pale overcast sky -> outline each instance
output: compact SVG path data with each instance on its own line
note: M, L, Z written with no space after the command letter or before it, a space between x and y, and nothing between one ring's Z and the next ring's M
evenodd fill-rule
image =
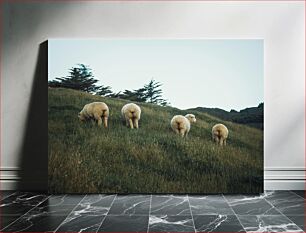
M100 80L100 84L111 86L114 92L137 89L147 83L153 78L162 83L163 98L168 99L172 106L182 109L197 107L217 107L227 110L234 109L239 110L247 107L256 106L264 100L263 53L263 40L259 39L250 40L232 39L208 40L178 39L159 40L137 39L50 39L49 43L48 60L49 65L48 80L68 75L68 70L77 64L81 63L87 65L91 68L95 78Z

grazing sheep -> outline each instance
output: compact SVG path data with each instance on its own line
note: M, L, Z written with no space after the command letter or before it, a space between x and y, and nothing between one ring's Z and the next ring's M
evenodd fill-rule
M222 145L226 145L226 141L228 136L228 130L226 126L222 124L217 124L213 126L212 131L212 137L213 141L214 141L218 144L222 146Z
M89 119L95 119L98 123L99 126L103 125L102 124L102 120L103 118L103 123L105 128L107 128L108 124L109 110L108 106L103 102L91 102L93 103L86 104L81 111L78 116L80 121L85 121Z
M141 112L141 108L137 105L133 103L129 103L129 104L124 105L121 111L122 116L126 122L126 126L131 128L133 129L134 127L138 129L138 121L140 120Z
M184 116L180 115L177 115L173 117L170 124L171 124L171 128L174 129L172 130L183 137L188 135L189 131L190 131L191 123L195 123L196 121L196 119L194 115L192 114L188 114Z

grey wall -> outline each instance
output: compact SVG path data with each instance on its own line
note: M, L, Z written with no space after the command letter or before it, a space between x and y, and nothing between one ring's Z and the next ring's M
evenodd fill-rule
M46 44L40 44L50 38L194 38L263 38L265 42L265 185L266 189L304 189L304 143L305 95L304 72L305 56L304 7L302 2L190 2L174 1L162 2L120 2L98 1L86 2L74 1L48 2L42 3L7 3L3 5L3 25L1 59L1 188L6 189L19 187L27 189L46 189L47 133L47 96L46 91L47 77Z

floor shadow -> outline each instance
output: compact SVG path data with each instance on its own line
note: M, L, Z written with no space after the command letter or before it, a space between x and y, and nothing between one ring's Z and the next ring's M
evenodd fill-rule
M39 47L39 52L33 81L29 107L26 121L26 125L21 154L20 169L19 176L21 179L18 185L19 190L47 191L48 175L48 114L47 110L48 102L48 94L47 90L48 82L48 41L42 42Z

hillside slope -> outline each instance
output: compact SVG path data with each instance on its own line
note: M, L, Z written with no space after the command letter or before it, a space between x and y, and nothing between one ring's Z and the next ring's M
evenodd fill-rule
M216 193L237 192L242 193L261 192L263 187L263 132L257 129L220 120L207 114L194 111L197 121L191 128L188 138L181 138L172 132L169 124L173 115L188 113L178 109L143 103L139 103L142 109L142 114L139 130L132 130L124 127L120 114L121 107L129 101L91 95L87 93L66 89L52 89L48 88L49 97L48 112L49 146L48 150L49 162L49 191L53 193L115 193ZM78 113L85 104L94 101L102 101L107 103L110 109L109 129L100 128L92 122L80 123L77 117ZM220 122L226 124L229 130L228 146L222 148L215 145L211 139L211 129L214 124Z

